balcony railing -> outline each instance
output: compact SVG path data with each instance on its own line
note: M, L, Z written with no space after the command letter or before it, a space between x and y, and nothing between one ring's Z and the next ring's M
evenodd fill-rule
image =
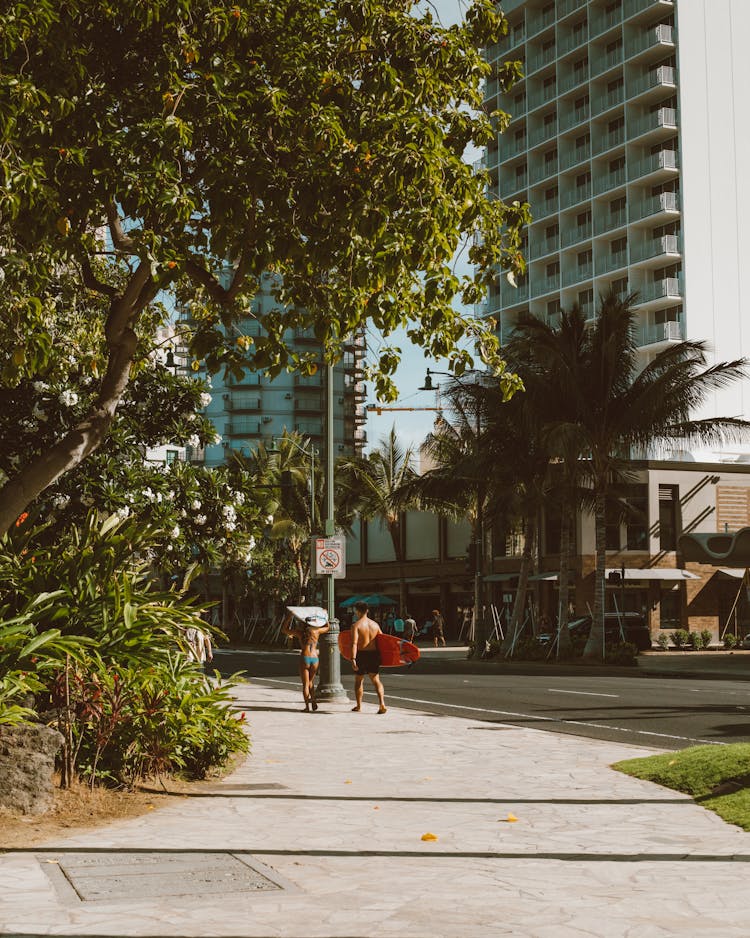
M261 430L261 424L257 419L249 418L234 418L225 425L225 435L230 436L256 436L260 434Z
M608 254L597 259L596 267L597 275L602 275L628 266L628 249Z
M562 56L586 43L588 38L587 31L585 28L578 31L572 31L561 39L558 44L558 55Z
M498 161L503 162L518 156L526 150L528 141L525 134L518 140L513 137L508 137L505 135L501 135L498 147Z
M674 46L674 33L671 26L663 24L659 24L642 32L631 38L626 44L626 56L630 58L650 49L660 45Z
M605 72L612 68L622 64L624 59L624 54L622 46L618 47L595 57L590 60L591 76L596 76Z
M589 143L589 145L573 149L561 155L560 160L560 166L561 170L565 170L591 159L591 148Z
M555 20L555 9L544 11L540 11L539 13L530 15L527 22L528 37L530 37L554 24Z
M625 139L625 131L624 127L620 127L613 131L608 133L597 138L594 147L594 155L598 155L623 144Z
M592 17L590 23L590 39L599 35L622 22L622 9L613 9L608 12L603 10L597 15Z
M665 212L679 212L679 201L678 194L673 192L664 192L656 196L645 199L639 202L634 206L632 216L634 221L643 219Z
M559 198L553 198L540 203L537 205L532 204L532 213L534 221L538 221L548 217L559 212Z
M638 291L638 304L643 304L663 299L679 299L682 295L682 286L679 278L673 277L663 279L653 283L647 284Z
M657 324L645 325L636 330L636 341L638 346L644 346L664 342L668 342L672 341L677 342L684 340L684 330L682 322L672 321Z
M560 275L558 274L540 279L534 282L531 294L534 298L538 297L547 293L558 291L560 287Z
M590 262L586 264L573 266L565 269L563 276L563 286L568 286L592 279L593 275L593 266Z
M562 243L562 247L568 247L591 238L592 236L592 227L591 222L563 232Z
M564 93L573 89L587 82L588 82L590 73L588 68L583 68L578 71L572 71L567 75L560 77L558 84L559 92Z
M560 118L560 134L577 125L589 119L590 115L590 108L588 103L583 106L564 114Z
M590 182L582 186L577 186L564 194L562 202L562 207L566 209L585 201L590 200L592 193L592 188Z
M597 176L594 181L594 193L598 195L624 185L626 180L626 173L624 168L602 176Z
M606 111L623 103L624 99L624 88L621 86L605 94L595 97L593 102L592 111L593 115L596 116Z
M515 289L508 285L507 290L504 286L502 294L502 308L505 309L523 303L528 302L530 295L529 284L520 285Z
M533 147L557 137L557 122L555 122L538 128L529 135L529 146Z
M630 181L646 176L663 169L673 170L677 170L678 166L678 156L676 151L672 150L663 150L639 161L633 164L628 166L628 177Z
M546 49L541 49L531 52L527 61L526 76L530 75L534 72L555 61L557 54L556 46L553 46Z
M652 89L662 87L674 87L676 84L677 70L673 67L667 66L660 66L660 67L639 78L630 84L628 89L629 97L634 97Z
M667 5L672 6L671 0L661 0L658 3L653 0L625 0L624 11L625 19L629 18L641 12L654 8L666 9Z
M543 87L530 94L528 98L528 102L529 110L533 110L555 99L557 92L556 86L552 85L547 87Z
M562 18L579 9L586 6L588 0L558 0L557 11L558 18Z
M633 247L632 254L633 261L643 261L648 259L665 255L676 255L680 254L680 241L678 236L674 235L667 235Z
M622 208L615 211L610 212L597 218L596 225L596 234L598 235L621 227L627 224L627 208Z
M530 255L531 259L537 259L545 255L556 252L560 249L560 241L559 236L556 237L548 238L531 246Z
M676 109L670 108L660 108L659 110L643 116L635 121L629 129L631 140L650 132L662 128L667 128L671 130L676 130L677 126L677 113Z
M536 184L549 177L558 173L559 160L557 158L547 163L543 162L540 166L533 167L530 173L530 180L532 185Z

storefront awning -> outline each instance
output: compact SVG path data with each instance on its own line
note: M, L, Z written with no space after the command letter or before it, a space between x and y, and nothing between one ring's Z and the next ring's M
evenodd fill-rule
M654 580L673 581L692 580L701 579L697 575L685 570L677 568L641 568L624 568L624 576L625 580ZM618 574L622 574L622 568L606 568L605 573L606 578L613 573Z
M559 574L555 572L545 572L530 576L528 581L557 581L559 578Z
M507 582L518 578L518 573L494 573L488 575L483 578L485 582Z
M744 568L719 568L714 572L731 578L740 580L744 578L746 571Z

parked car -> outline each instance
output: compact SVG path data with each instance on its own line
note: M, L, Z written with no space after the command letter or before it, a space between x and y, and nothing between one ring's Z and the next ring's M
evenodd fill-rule
M635 645L639 651L648 650L652 647L650 631L642 615L634 612L619 613L605 613L605 644L616 644L624 640ZM592 623L592 617L587 615L569 620L568 627L572 639L582 642L588 638ZM545 645L554 640L554 633L541 633L537 638Z

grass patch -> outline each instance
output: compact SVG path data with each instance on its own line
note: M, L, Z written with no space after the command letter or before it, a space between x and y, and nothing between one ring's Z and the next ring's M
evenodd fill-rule
M726 821L750 831L750 744L734 744L727 746L698 746L675 752L642 758L626 760L614 764L613 768L631 776L657 783L674 790L691 795L699 804L716 813Z

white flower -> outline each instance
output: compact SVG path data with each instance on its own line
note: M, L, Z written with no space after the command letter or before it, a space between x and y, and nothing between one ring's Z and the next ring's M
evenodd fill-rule
M201 526L205 524L207 520L206 516L201 514L195 517L195 524Z
M156 495L156 501L157 503L161 503L163 498L161 492L157 492Z
M192 434L188 440L188 445L193 448L200 448L200 440L197 434Z
M191 508L195 511L201 510L202 504L199 499L194 499L191 504Z
M142 494L145 499L150 500L154 500L154 493L150 487L149 487L144 490Z
M53 497L53 504L55 508L61 509L67 506L69 502L69 497L60 494Z
M31 383L34 390L38 393L42 393L48 391L48 385L44 382L38 380Z
M179 526L175 525L171 533L172 538L176 538L180 536L180 530Z
M228 522L234 522L236 519L236 511L232 505L227 505L222 507L222 512L224 519Z
M216 432L211 439L211 443L214 445L218 445L222 440L222 436L220 433Z
M225 523L225 528L227 532L233 532L236 528L236 524L233 522L229 522L229 521Z
M248 553L252 551L255 547L256 546L256 542L254 536L251 535L249 538L248 545Z
M245 497L244 493L240 492L234 492L234 499L237 505L242 505L245 503Z
M116 516L123 520L129 517L130 513L130 509L128 506L124 506L116 511Z
M58 401L64 406L73 406L78 403L79 398L77 393L71 390L64 390L59 394Z
M274 522L274 516L271 514L269 514L266 519L266 523L271 526Z
M201 408L207 408L212 400L212 395L204 391L200 396L199 400Z

